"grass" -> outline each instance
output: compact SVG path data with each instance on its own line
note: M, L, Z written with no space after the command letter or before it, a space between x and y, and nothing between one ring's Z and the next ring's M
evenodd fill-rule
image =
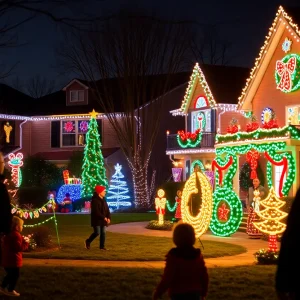
M163 270L157 269L111 268L74 268L70 267L66 268L62 267L24 267L21 271L21 277L16 289L21 293L22 299L27 300L41 299L45 300L50 299L60 300L71 299L78 299L82 300L89 299L121 300L128 299L151 299L153 290L159 281ZM257 300L272 300L276 299L274 288L274 280L275 266L248 266L246 267L222 268L209 269L210 282L207 300L231 299L242 300L254 299ZM0 276L4 272L0 270ZM166 294L163 299L167 299Z
M58 215L58 227L61 245L61 250L50 250L39 252L34 252L24 253L24 257L39 258L77 259L101 260L150 261L159 261L164 260L166 254L173 245L171 238L123 234L107 232L106 247L111 250L107 252L99 251L99 238L94 240L89 251L84 248L84 240L92 233L92 229L89 224L90 220L90 215L65 215ZM226 243L209 241L203 241L204 248L203 253L206 258L240 254L246 251L243 247ZM149 213L141 214L137 213L129 214L114 214L112 217L113 224L132 221L148 221L149 218L153 218L153 214ZM47 225L51 228L53 243L56 243L56 237L54 229L54 225L51 220ZM25 234L30 233L32 229L26 228ZM44 214L43 218L48 218Z

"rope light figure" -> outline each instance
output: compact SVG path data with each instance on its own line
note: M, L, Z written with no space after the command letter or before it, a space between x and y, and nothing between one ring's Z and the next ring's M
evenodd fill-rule
M23 155L22 153L18 153L15 155L14 153L10 153L8 156L9 159L8 164L11 168L11 172L12 180L17 188L18 187L21 185L22 179L21 171L20 169L23 165Z
M159 225L163 225L164 223L164 219L166 203L165 192L163 189L159 189L157 193L157 197L155 199L155 203L156 213L158 216L158 223Z

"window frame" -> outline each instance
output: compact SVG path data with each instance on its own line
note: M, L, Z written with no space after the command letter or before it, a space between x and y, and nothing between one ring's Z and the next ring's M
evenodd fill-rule
M83 133L79 132L78 127L78 123L82 121L86 121L88 122L91 120L89 119L79 119L77 120L61 120L60 140L60 148L76 147L81 148L85 146L86 145L79 145L78 142L79 134L87 135L85 134L87 133ZM63 123L68 121L75 122L75 132L73 133L63 133ZM63 135L66 135L69 134L75 135L75 145L63 145Z
M300 111L300 103L298 104L297 104L285 106L285 124L288 125L289 125L289 116L288 110L289 108L298 107ZM300 124L300 119L298 124L294 124L291 122L290 124L292 125L299 126ZM298 119L299 117L299 112L298 114Z
M84 102L85 101L84 97L85 99L85 90L70 90L70 97L69 102L72 103ZM72 100L72 93L75 93L76 97L76 99L74 100ZM80 101L79 94L79 93L83 93L82 101L81 99Z

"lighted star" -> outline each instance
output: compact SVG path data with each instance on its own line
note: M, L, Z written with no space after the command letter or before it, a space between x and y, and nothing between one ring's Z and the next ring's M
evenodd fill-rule
M228 219L228 214L230 211L227 207L225 203L224 202L221 206L220 208L219 206L218 213L219 220L222 220L227 221Z
M286 53L290 51L291 49L291 47L292 41L290 40L286 37L282 45L282 50Z
M89 113L91 116L91 118L96 118L98 114L93 108L93 111Z
M119 172L121 171L122 167L118 162L117 165L115 167L116 172L120 173Z

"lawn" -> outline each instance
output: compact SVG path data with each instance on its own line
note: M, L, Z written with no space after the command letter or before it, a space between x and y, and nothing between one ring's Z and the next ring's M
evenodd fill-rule
M159 261L164 260L166 254L173 245L171 238L123 234L107 232L107 239L106 246L110 251L104 252L99 250L99 237L92 243L90 251L84 248L84 240L91 234L92 230L89 224L89 216L83 215L58 215L59 233L61 246L61 250L53 250L49 251L24 253L24 257L43 258L76 259L105 260L146 261ZM203 241L204 248L203 253L206 258L234 255L242 253L246 251L244 247L227 243L208 241ZM113 217L114 223L118 223L135 220L136 221L144 221L148 218L147 214L115 214ZM51 228L53 242L55 243L56 239L53 221L46 224ZM26 228L26 233L30 233L31 228ZM200 247L200 244L196 246Z
M58 300L63 299L103 299L108 300L151 299L152 292L160 278L163 270L155 269L108 268L95 268L31 267L24 267L21 271L21 275L19 283L16 290L21 292L22 299L28 299L32 300L39 299L53 299ZM230 299L243 300L251 299L260 300L272 300L276 299L274 288L274 280L275 266L248 266L246 267L222 268L209 269L210 282L208 300ZM3 272L1 269L0 273L2 276Z

